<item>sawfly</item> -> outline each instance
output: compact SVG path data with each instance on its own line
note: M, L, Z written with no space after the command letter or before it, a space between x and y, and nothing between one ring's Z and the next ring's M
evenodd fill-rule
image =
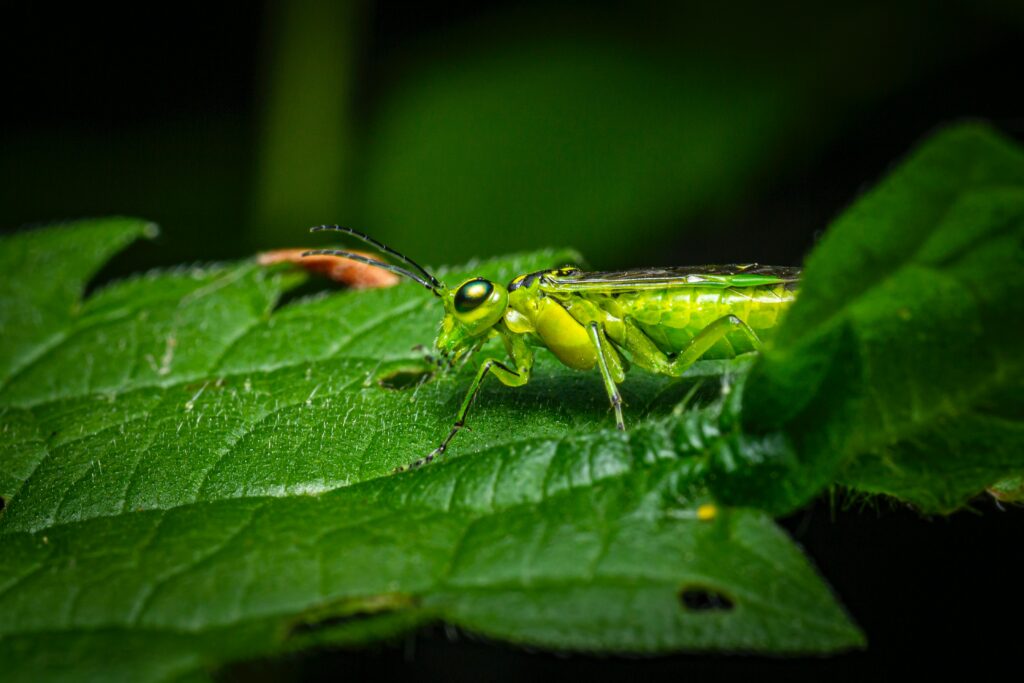
M349 251L330 249L305 251L303 257L334 256L381 268L417 282L440 300L445 311L435 343L436 361L445 368L467 359L489 339L500 336L509 361L486 360L479 366L449 432L436 449L407 467L424 465L445 452L455 435L465 426L467 416L485 378L491 374L506 386L519 387L530 381L535 347L547 348L563 365L578 371L597 371L605 387L618 429L625 429L619 385L630 367L677 379L700 358L725 359L761 349L760 335L774 328L798 292L800 269L749 264L638 269L609 272L586 272L572 265L518 275L506 285L477 276L451 288L407 256L354 229L327 224L310 230L341 232L369 244L402 264L397 265Z

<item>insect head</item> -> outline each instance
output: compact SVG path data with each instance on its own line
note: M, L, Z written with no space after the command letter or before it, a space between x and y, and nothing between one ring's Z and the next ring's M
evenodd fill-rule
M452 290L415 261L378 241L356 230L336 225L325 225L312 228L311 232L332 231L344 233L369 244L400 261L403 267L348 251L328 249L306 251L304 257L327 255L337 256L384 269L415 281L441 299L445 312L435 344L441 367L449 367L487 340L494 328L502 319L508 307L509 294L505 286L480 277L471 278Z

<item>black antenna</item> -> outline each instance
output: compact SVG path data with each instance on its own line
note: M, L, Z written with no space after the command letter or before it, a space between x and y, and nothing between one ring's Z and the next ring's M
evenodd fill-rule
M373 238L359 231L347 227L336 225L320 225L310 229L311 232L330 231L335 231L350 235L377 248L379 250L395 257L417 270L433 285L433 289L439 290L444 288L443 284L423 267L408 257L402 254Z
M429 290L436 296L441 296L439 289L429 282L416 274L398 266L350 252L341 250L325 249L302 252L301 256L304 257L320 255L326 255L337 256L387 270L394 273L405 276L415 281Z

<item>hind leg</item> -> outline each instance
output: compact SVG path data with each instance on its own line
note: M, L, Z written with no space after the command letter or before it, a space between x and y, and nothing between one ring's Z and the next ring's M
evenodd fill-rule
M756 349L761 349L761 343L755 332L743 321L735 315L727 315L711 323L694 336L680 352L673 358L664 353L643 331L635 322L627 318L624 322L625 328L624 347L638 365L644 366L654 372L678 378L720 340L730 333L738 331L746 335Z
M689 341L688 345L670 362L670 374L675 377L679 377L702 356L721 339L733 332L740 332L746 335L756 350L760 350L762 346L760 339L750 326L737 316L733 315L727 315L711 323Z
M634 320L628 317L617 318L594 304L583 299L566 304L567 309L576 320L586 326L596 321L609 338L619 347L627 351L630 359L639 366L658 374L679 377L721 339L732 332L739 332L747 336L754 348L760 350L762 344L754 330L736 315L727 315L712 322L691 339L685 347L672 357L662 351Z

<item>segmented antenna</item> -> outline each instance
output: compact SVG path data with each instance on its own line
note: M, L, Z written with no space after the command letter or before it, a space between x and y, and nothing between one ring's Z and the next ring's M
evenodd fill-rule
M347 234L371 245L383 252L395 257L420 272L432 285L431 289L436 290L444 289L444 285L423 267L410 258L377 240L355 229L337 225L320 225L310 229L311 232L334 231Z
M319 255L326 255L337 256L387 270L409 278L420 284L430 291L436 296L441 296L439 289L433 284L418 275L398 266L350 252L341 250L327 249L305 251L300 255L303 257Z

